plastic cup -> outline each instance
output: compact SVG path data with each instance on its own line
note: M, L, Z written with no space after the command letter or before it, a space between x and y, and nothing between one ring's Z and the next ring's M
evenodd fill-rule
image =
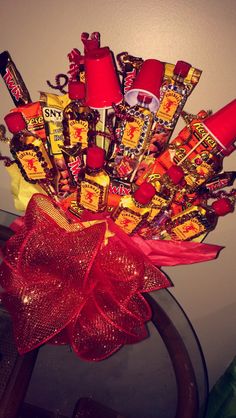
M130 90L125 94L125 100L130 106L134 106L137 102L137 98L140 92L152 97L152 100L149 106L149 108L154 114L159 107L160 103L160 89L162 84L164 72L164 64L158 60L154 59L148 59L143 63L141 68Z
M205 119L203 123L207 128L213 135L222 148L227 151L234 143L236 139L236 99L235 99L229 103L225 106L212 115Z
M113 104L119 104L122 100L122 95L114 60L113 59L112 54L108 47L105 47L90 51L85 56L85 67L86 89L86 103L89 107L97 109L104 109L111 108Z

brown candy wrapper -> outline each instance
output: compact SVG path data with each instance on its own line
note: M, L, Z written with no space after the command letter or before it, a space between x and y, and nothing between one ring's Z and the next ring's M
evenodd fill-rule
M108 210L112 211L113 209L119 205L120 199L124 196L130 195L132 192L132 185L131 183L112 178L110 178L110 182L108 198Z
M30 103L31 99L29 93L23 80L19 72L11 58L11 57L8 51L5 51L0 54L0 73L7 87L13 101L16 106L21 106Z
M63 210L68 218L74 220L76 219L76 222L78 222L78 217L79 219L82 215L83 211L78 205L77 200L77 191L75 191L69 195L64 199L60 202L60 205Z
M143 62L143 59L138 57L134 57L134 56L128 54L128 52L123 52L117 55L117 60L122 72L122 91L124 95L131 87L140 69Z
M78 144L70 146L63 146L61 149L69 175L70 179L70 183L72 187L76 187L80 173L84 167L84 161L82 152L81 145L79 142Z

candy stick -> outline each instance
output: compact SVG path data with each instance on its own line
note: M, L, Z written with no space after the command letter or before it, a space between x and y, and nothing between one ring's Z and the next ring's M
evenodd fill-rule
M101 148L105 149L105 135L102 134L105 133L106 121L106 109L99 109L99 113L100 117L96 127L97 136L96 138L96 142L97 146L101 147Z
M39 185L48 195L49 196L54 200L57 202L59 202L59 198L58 198L54 189L52 185L48 182L46 183L39 181L38 183Z
M144 153L142 153L139 158L137 163L136 167L133 172L130 179L130 183L132 183L136 174L137 171L142 160L144 156Z
M102 127L102 131L105 132L106 120L106 109L102 109L101 114ZM102 148L105 149L105 138L106 137L102 136Z
M192 148L191 149L177 164L177 165L181 165L185 160L203 141L207 138L209 134L207 133L204 135L203 136L200 141L198 141L196 145Z

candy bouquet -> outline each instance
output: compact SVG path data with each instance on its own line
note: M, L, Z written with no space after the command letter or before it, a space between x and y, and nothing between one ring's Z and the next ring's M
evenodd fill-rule
M215 228L218 217L234 211L235 189L228 189L234 183L235 172L223 172L223 159L233 151L236 134L236 99L215 113L201 110L196 116L183 111L185 103L199 81L202 71L183 61L172 64L153 59L144 60L124 52L117 55L116 60L108 47L100 47L100 34L95 32L90 36L84 32L81 37L85 52L74 49L68 54L69 66L67 74L57 74L55 85L48 81L49 87L58 91L53 93L41 92L38 102L32 102L28 91L7 50L0 55L0 72L16 107L6 115L5 122L11 135L9 146L13 159L0 155L11 177L16 208L25 212L12 226L14 234L7 243L0 272L1 284L4 290L2 300L12 315L17 346L20 353L24 353L46 343L69 344L80 357L89 360L100 360L109 356L125 344L135 343L147 337L146 323L152 316L144 293L171 286L171 282L158 266L195 263L215 258L222 247L202 242L210 230ZM173 132L180 115L187 125L172 139ZM6 127L1 125L1 140L7 140Z

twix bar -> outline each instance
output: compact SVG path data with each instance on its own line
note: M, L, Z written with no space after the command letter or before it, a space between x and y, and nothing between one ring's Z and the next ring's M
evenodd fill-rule
M121 53L117 55L117 60L122 72L123 79L122 82L122 89L124 94L130 89L133 83L133 82L139 71L143 62L143 59L139 57L135 57L131 55L128 54L128 52L121 52Z
M0 54L0 73L7 87L13 101L16 106L20 106L25 105L31 102L31 98L24 82L19 72L11 58L11 57L8 51L5 51Z

